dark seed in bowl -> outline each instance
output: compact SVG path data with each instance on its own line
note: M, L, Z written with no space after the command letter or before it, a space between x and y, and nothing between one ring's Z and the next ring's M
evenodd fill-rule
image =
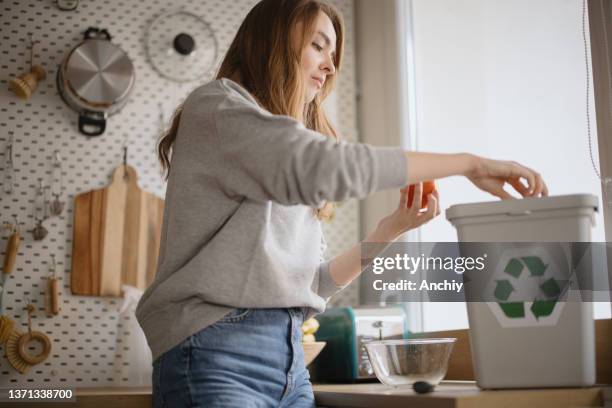
M429 382L425 381L418 381L413 384L413 390L417 393L422 394L432 392L434 387Z

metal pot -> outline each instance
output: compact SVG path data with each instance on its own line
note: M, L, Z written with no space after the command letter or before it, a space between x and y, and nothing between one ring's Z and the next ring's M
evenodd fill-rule
M119 111L127 102L135 81L134 65L125 52L111 42L111 37L107 30L89 27L84 35L84 40L69 52L58 68L56 77L58 89L62 98L71 108L79 113L79 131L83 134L89 136L99 136L105 131L107 117Z

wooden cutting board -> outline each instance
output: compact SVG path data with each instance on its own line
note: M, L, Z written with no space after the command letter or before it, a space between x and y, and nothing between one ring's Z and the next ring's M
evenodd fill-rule
M114 170L112 183L108 187L83 193L76 196L74 210L73 242L71 282L72 295L121 296L121 284L127 284L144 290L152 281L155 276L163 215L164 201L152 194L141 190L137 184L137 172L130 166L121 165ZM124 168L127 172L127 180L124 179Z

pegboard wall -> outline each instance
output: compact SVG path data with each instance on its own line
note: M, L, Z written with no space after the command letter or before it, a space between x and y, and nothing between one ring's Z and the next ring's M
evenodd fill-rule
M0 387L28 386L89 387L116 385L150 385L150 368L136 365L143 353L139 346L135 318L117 313L122 298L72 296L70 289L70 273L72 242L73 202L76 194L109 185L114 168L123 162L123 145L128 147L128 163L138 171L140 187L163 198L166 190L154 152L156 141L176 106L196 87L210 79L186 83L172 82L158 75L148 63L144 45L146 29L156 16L168 9L169 2L161 0L123 0L110 2L82 0L75 11L60 11L53 0L0 0L0 181L6 170L8 140L13 137L14 188L11 195L0 188L0 222L11 222L15 216L22 224L22 240L14 272L5 281L4 313L15 320L18 330L27 331L26 297L37 307L32 322L33 329L48 334L53 348L47 360L33 367L25 374L18 373L5 358L0 357ZM120 112L109 117L106 131L101 137L89 139L77 132L77 114L65 105L56 90L55 79L58 65L69 50L81 41L84 31L91 26L106 28L113 37L113 42L124 50L135 64L136 82L129 101ZM356 93L353 40L353 0L333 0L344 16L347 27L345 65L339 79L338 90L327 108L345 140L356 140ZM257 0L176 0L171 7L181 7L200 16L210 24L219 45L217 67L241 21ZM65 189L61 198L67 204L62 214L48 219L42 224L50 231L42 241L36 241L25 230L34 227L35 192L40 179L49 185L52 175L52 161L55 150L60 153ZM358 240L358 201L350 200L337 209L336 220L324 225L328 258L352 246ZM8 81L29 69L29 33L37 43L33 63L40 64L48 74L30 99L22 102L9 90ZM53 253L56 259L60 291L60 314L47 317L44 308L45 278L49 273ZM357 304L358 288L355 282L331 301L335 304ZM0 244L0 255L3 260L8 235L3 232Z

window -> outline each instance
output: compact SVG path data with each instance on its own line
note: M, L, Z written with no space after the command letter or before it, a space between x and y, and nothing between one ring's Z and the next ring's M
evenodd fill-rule
M405 141L406 147L425 151L448 152L468 152L494 158L515 160L540 171L547 182L551 195L591 193L601 197L601 186L591 164L586 130L585 103L585 88L586 74L582 33L582 2L574 0L464 0L458 1L436 0L413 0L405 3L408 94L406 98L413 113L410 124L411 142ZM458 303L422 303L423 331L468 328L465 305ZM437 181L443 210L454 204L493 200L491 196L478 190L463 178L448 178ZM420 229L418 238L424 242L457 241L456 231L443 215ZM592 236L592 241L605 241L603 212L599 210ZM592 95L590 101L593 154L598 165L597 139ZM610 318L610 306L605 302L595 306L595 318Z

